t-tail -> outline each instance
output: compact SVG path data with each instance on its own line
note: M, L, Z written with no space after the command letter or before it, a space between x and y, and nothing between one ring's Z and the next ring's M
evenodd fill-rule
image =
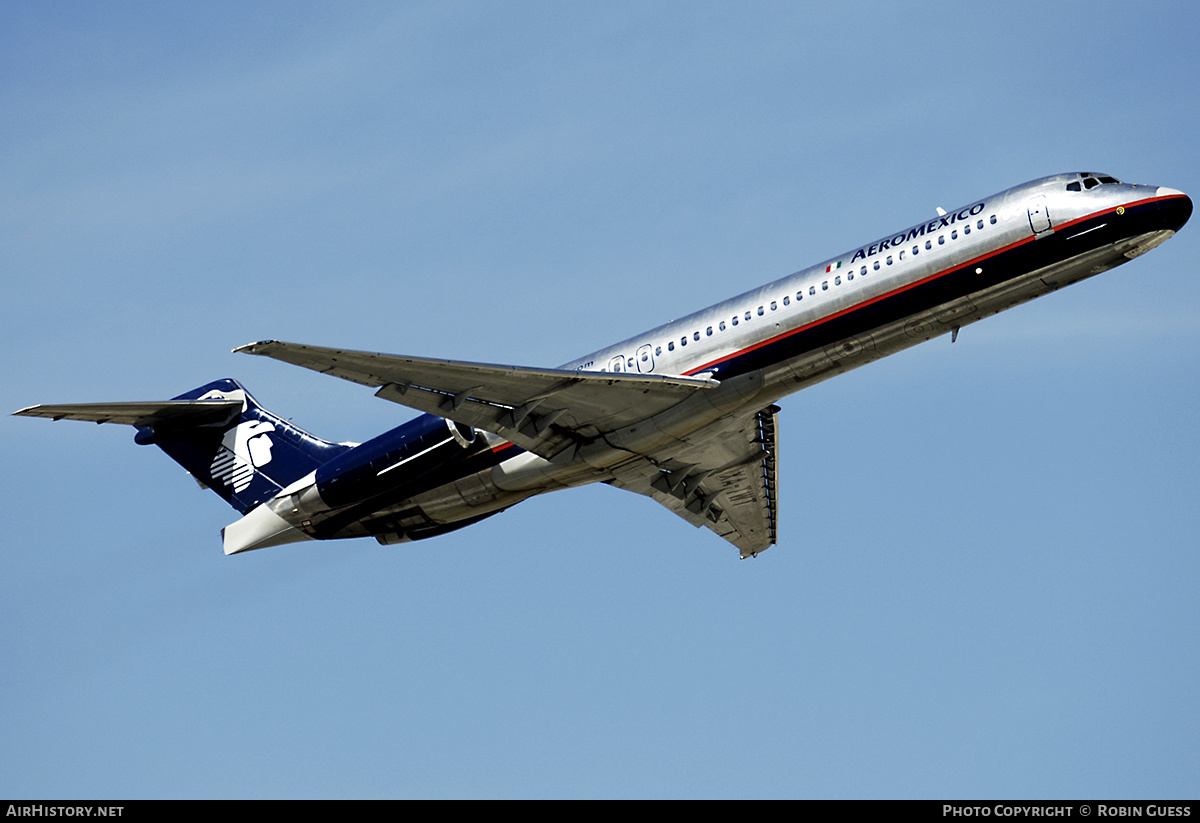
M205 486L213 490L243 515L353 446L320 440L261 407L237 381L226 378L210 383L166 401L41 405L19 410L18 415L128 424L136 428L135 442L157 445Z

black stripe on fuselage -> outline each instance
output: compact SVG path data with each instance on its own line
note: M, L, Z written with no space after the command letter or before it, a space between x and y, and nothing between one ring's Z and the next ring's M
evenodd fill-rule
M722 380L816 352L832 344L895 323L1036 271L1134 236L1164 229L1175 229L1190 216L1190 203L1184 198L1153 198L1124 206L1122 215L1114 207L1055 227L1055 232L1036 238L1032 235L829 315L686 371L687 376L709 371ZM1173 200L1185 201L1176 208L1168 202Z

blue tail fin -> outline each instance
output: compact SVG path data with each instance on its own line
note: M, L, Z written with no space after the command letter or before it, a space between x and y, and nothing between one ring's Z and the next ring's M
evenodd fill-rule
M241 402L240 413L235 406L230 413L217 420L162 419L139 427L135 439L139 444L156 444L203 484L213 490L240 512L245 513L351 447L321 440L262 408L240 384L231 379L221 379L178 396L175 400L224 400Z

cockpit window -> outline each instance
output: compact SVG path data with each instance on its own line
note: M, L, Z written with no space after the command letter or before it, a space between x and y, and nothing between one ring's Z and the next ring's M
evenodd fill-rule
M1122 182L1117 179L1108 175L1087 172L1083 172L1078 174L1082 181L1082 187L1089 190L1099 185L1112 184L1119 184ZM1072 181L1066 185L1067 191L1077 192L1081 190L1081 185L1079 181Z

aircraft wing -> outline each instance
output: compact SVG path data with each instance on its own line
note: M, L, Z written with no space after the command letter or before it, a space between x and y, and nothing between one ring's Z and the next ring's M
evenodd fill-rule
M697 391L717 387L719 382L706 378L515 367L335 349L266 340L240 347L233 351L266 356L375 388L379 397L503 436L522 448L549 459L569 450L576 442L635 423L674 406Z
M707 527L737 547L742 557L755 556L777 542L778 500L777 452L778 446L777 406L771 406L749 416L724 418L690 435L687 444L666 458L633 463L619 469L610 485L648 496L697 527Z
M173 400L167 401L92 403L53 405L38 405L20 409L15 415L47 418L55 420L66 419L102 423L113 423L137 426L158 426L185 422L189 425L221 424L240 412L243 406L242 401L214 400Z

